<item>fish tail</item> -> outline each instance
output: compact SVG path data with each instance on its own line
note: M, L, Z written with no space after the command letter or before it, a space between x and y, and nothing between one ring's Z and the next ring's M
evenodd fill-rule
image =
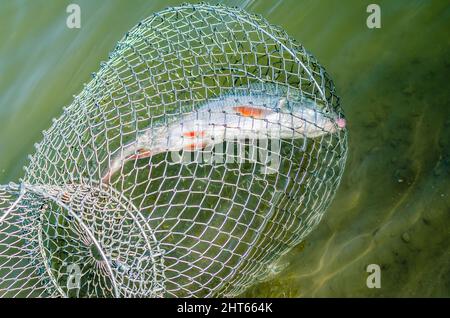
M106 174L102 177L101 182L106 185L109 185L111 179L113 175L113 171L109 170L108 170Z
M109 168L106 171L103 175L102 180L101 178L102 183L106 184L107 185L110 183L111 179L115 173L117 173L127 161L131 160L136 155L137 147L136 143L132 142L123 148L110 162Z

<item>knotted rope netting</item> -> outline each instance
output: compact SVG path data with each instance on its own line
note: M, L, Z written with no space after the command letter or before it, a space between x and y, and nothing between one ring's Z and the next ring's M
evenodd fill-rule
M321 65L281 29L270 24L261 17L236 8L198 4L169 8L145 19L127 33L83 90L44 134L20 182L0 187L0 295L20 297L74 296L83 297L110 297L237 296L250 286L277 272L277 261L303 239L319 222L335 193L344 169L347 149L347 131L333 83Z

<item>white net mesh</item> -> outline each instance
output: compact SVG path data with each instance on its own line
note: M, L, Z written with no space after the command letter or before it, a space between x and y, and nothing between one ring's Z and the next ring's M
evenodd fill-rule
M276 261L304 238L319 221L334 195L343 172L347 148L347 131L333 83L318 62L280 29L269 24L262 18L237 9L200 4L169 8L142 21L121 40L109 58L73 102L44 134L20 184L0 187L0 296L35 297L53 296L112 297L235 296L274 271Z

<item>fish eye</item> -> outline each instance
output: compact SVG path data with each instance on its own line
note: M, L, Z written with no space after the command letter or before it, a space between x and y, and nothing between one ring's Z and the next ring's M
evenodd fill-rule
M287 101L286 102L285 106L284 106L286 111L290 113L292 112L292 107L291 102Z
M292 107L291 102L286 99L286 101L285 99L281 105L280 104L279 110L282 111L286 112L290 112L292 111Z
M291 109L291 105L290 101L286 100L286 101L283 108L288 111L292 110Z

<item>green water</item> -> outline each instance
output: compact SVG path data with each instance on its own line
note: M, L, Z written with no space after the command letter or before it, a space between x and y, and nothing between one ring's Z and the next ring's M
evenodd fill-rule
M336 198L317 229L285 258L287 267L276 277L249 290L244 296L277 296L298 297L329 296L396 296L450 296L450 96L448 85L450 78L450 40L447 33L450 28L450 7L447 1L387 1L281 0L277 1L223 1L228 5L242 7L265 16L270 22L281 26L319 59L335 81L349 125L349 153L346 171ZM180 1L76 1L82 9L82 28L71 30L66 27L66 6L73 1L3 1L0 7L0 184L18 180L29 153L33 153L33 144L41 139L41 133L82 88L125 32L147 15ZM374 2L380 4L382 12L382 28L370 31L366 25L366 6ZM381 289L370 289L366 287L367 264L379 264L381 268Z

